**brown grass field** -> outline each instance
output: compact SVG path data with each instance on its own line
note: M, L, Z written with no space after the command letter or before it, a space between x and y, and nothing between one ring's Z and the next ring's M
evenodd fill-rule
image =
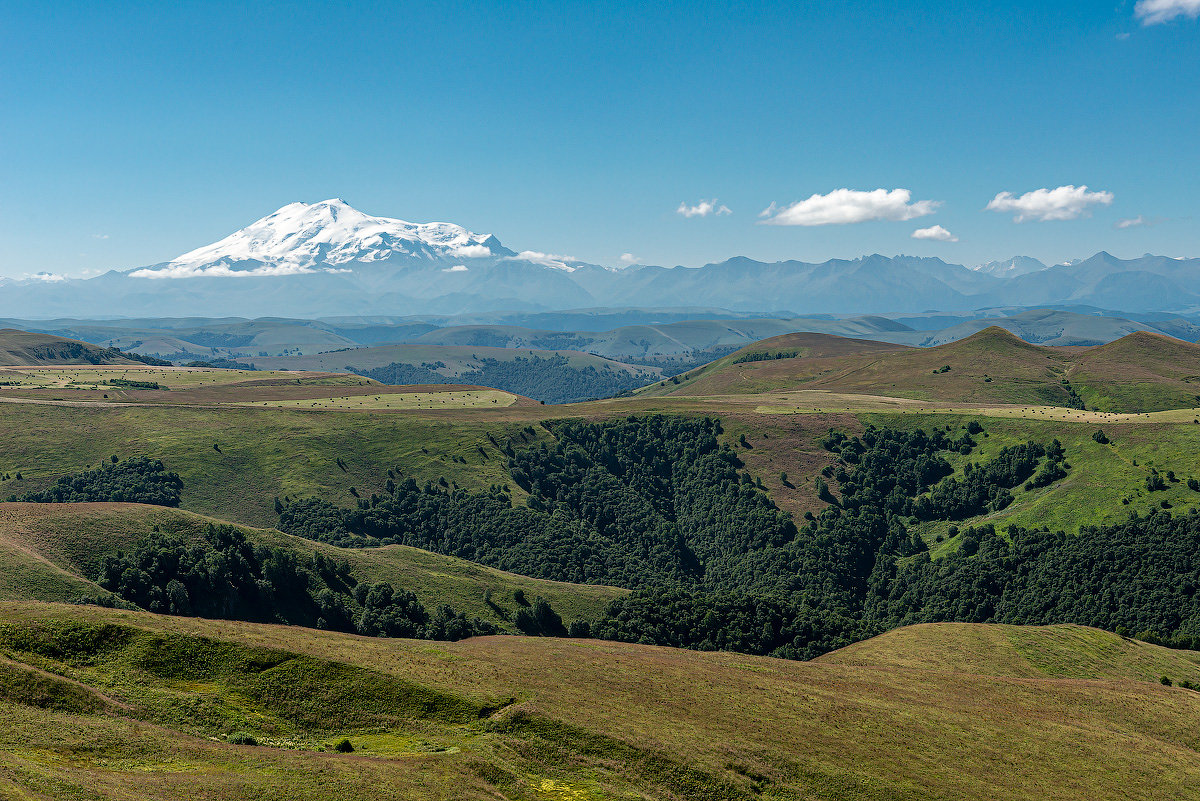
M1063 405L1069 397L1068 384L1078 393L1089 408L1118 412L1140 412L1200 406L1200 346L1141 331L1106 345L1087 348L1043 347L1027 343L995 326L953 343L924 349L882 345L873 350L857 341L825 336L825 348L815 345L823 335L804 335L810 347L797 346L796 334L765 340L687 374L678 385L663 381L641 391L646 395L722 396L802 389L987 405ZM750 353L798 350L798 357L738 363L738 359Z
M1008 627L949 624L900 630L809 663L591 641L498 637L446 643L381 640L287 628L27 603L2 606L9 670L58 677L86 690L93 710L55 684L44 695L70 711L15 702L10 680L0 736L0 784L12 798L268 798L751 799L1150 799L1194 797L1200 782L1200 693L1158 684L1157 673L1198 680L1200 655L1163 649L1080 627ZM378 687L395 680L415 683L428 698L459 698L481 718L398 716L364 728L344 711L301 724L289 704L245 695L230 708L218 678L173 679L178 669L138 657L152 642L160 655L202 646L215 654L231 647L279 649L353 683L355 671L367 671ZM64 661L21 650L19 632L61 631L62 620L88 631L103 623L134 628L138 651ZM223 725L253 730L254 720L277 726L277 747L221 743ZM353 756L318 751L343 735L359 745ZM191 703L221 710L196 717L182 713ZM210 638L227 646L195 644L194 637Z

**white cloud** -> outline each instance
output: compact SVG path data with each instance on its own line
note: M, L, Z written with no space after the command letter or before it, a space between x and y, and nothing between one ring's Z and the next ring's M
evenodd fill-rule
M469 245L460 245L449 248L451 255L461 258L484 258L492 255L491 251L487 246L478 244L473 244Z
M917 229L910 236L915 239L930 240L950 242L959 242L958 237L955 236L941 225L935 225L930 227Z
M131 278L160 279L177 279L215 277L243 278L248 277L277 277L318 273L351 273L349 268L325 268L315 269L308 266L291 263L264 264L248 270L235 270L224 264L217 263L212 265L182 264L171 264L159 269L144 268L128 273Z
M527 250L519 253L514 256L505 258L506 261L528 261L542 266L567 272L573 272L576 268L566 263L576 261L573 257L565 255L559 255Z
M1122 41L1128 40L1131 36L1131 34L1127 32L1123 32L1116 34L1116 39Z
M681 202L676 210L676 213L686 218L728 215L732 213L728 207L722 204L719 204L717 198L710 200L702 200L694 206L688 206L685 202Z
M107 234L92 234L92 238L99 240L106 240L111 237Z
M1200 16L1200 0L1138 0L1134 10L1135 16L1145 25L1161 24L1182 16L1194 19Z
M1044 188L1026 193L1018 197L1009 192L1001 192L987 205L985 209L1003 213L1014 212L1014 222L1070 220L1089 214L1089 207L1093 205L1111 205L1115 195L1106 191L1089 192L1086 185L1079 186L1065 185L1052 190Z
M629 252L621 254L620 259L621 262L626 265L631 265L639 263L642 259Z
M448 268L443 269L443 272L452 273L460 273L467 272L468 268L464 265L455 265Z
M765 224L811 226L859 223L873 220L906 221L933 213L942 202L929 200L911 201L912 193L906 189L862 191L841 188L824 195L814 194L808 199L777 208L774 203L760 214Z
M43 271L37 273L24 275L27 279L51 283L61 282L67 280L66 276Z
M1148 218L1141 215L1135 217L1122 219L1115 222L1113 227L1120 230L1137 227L1151 227L1167 220L1169 218L1159 217Z

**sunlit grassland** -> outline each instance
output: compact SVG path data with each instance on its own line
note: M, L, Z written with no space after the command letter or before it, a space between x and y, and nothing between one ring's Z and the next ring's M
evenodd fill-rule
M390 412L310 412L284 409L224 408L217 410L157 406L92 408L0 403L0 425L6 433L6 448L0 455L0 470L11 477L0 484L3 497L46 486L59 476L92 466L115 455L160 458L184 479L183 508L250 525L274 525L274 497L319 495L350 506L355 500L351 487L363 498L382 491L390 468L399 479L414 477L421 483L442 478L473 490L510 481L500 449L492 442L523 444L548 435L543 428L528 432L525 425L480 419L412 416Z
M68 601L86 595L94 597L107 594L88 579L96 579L103 557L132 548L155 532L198 541L208 525L221 522L184 511L136 504L0 504L0 599L21 600ZM385 581L416 594L420 602L430 611L444 604L468 615L491 621L505 631L516 631L512 621L521 604L515 599L519 590L529 602L544 596L566 621L597 618L609 601L626 593L622 589L593 585L580 585L529 578L448 556L397 545L379 548L343 549L293 537L272 529L241 529L252 542L284 548L307 561L315 552L337 561L347 561L355 581L373 583Z
M967 462L983 462L995 457L1002 448L1030 441L1045 443L1057 438L1064 447L1070 469L1067 476L1048 487L1026 490L1020 486L1013 490L1014 502L1007 508L956 523L959 527L992 523L1001 531L1007 526L1042 527L1076 533L1081 526L1120 522L1135 512L1141 514L1163 509L1164 500L1172 511L1183 512L1200 506L1200 494L1186 486L1188 477L1200 478L1200 425L1149 420L1127 420L1111 424L1009 418L969 417L957 413L938 415L862 415L862 422L904 428L960 427L969 419L979 419L987 434L975 436L978 445L969 456L950 455L950 460L959 475ZM950 522L917 525L936 553L956 546L956 542L934 543L936 535L946 535ZM1166 490L1150 492L1145 483L1153 468L1164 474L1174 471L1177 481L1168 483ZM1092 436L1102 429L1110 443L1099 444Z
M1183 796L1200 780L1194 749L1200 741L1200 693L1159 684L1157 675L1200 679L1197 657L1078 627L926 626L902 629L808 663L604 642L497 636L447 644L375 639L293 628L46 605L5 605L4 651L15 664L63 676L99 694L103 712L69 712L0 700L7 724L0 728L0 773L11 785L65 798L283 797L280 787L306 798L494 798L881 799L942 797L1004 799L1145 799ZM89 660L48 653L22 642L37 632L78 628L68 642L91 643L102 624L116 624L100 641L115 642ZM236 729L253 734L269 746L236 746L221 740ZM353 755L330 753L329 746L343 736L356 745Z

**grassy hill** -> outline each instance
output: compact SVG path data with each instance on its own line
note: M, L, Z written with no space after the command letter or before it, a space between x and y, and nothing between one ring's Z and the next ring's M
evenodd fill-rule
M818 333L790 333L768 338L746 346L729 355L684 374L645 388L638 394L648 397L673 396L696 396L762 392L780 388L797 376L813 376L837 360L910 350L905 346L869 340L856 339Z
M1175 681L1200 682L1200 653L1169 649L1092 628L1073 625L1039 626L985 625L958 623L939 623L904 627L816 658L816 662L849 666L891 667L1007 677L1012 678L1158 681L1165 675Z
M77 504L0 503L0 600L68 601L87 595L94 597L108 594L93 582L104 556L132 548L155 531L198 539L213 519L180 510L134 504L93 503ZM519 606L513 596L519 589L527 598L545 597L566 621L582 618L594 619L610 600L624 594L623 590L595 585L576 585L528 578L457 559L399 545L362 549L335 548L266 529L242 529L254 544L281 547L303 559L319 552L333 559L348 561L355 579L372 583L384 581L413 592L429 610L445 603L468 615L491 621L505 631L515 631L510 618Z
M1077 360L1068 372L1071 381L1090 406L1104 409L1149 410L1200 406L1200 345L1149 332L1136 332L1115 341L1088 349L1079 354Z
M927 346L947 344L992 326L1002 327L1028 342L1050 346L1090 346L1110 342L1132 333L1144 331L1162 334L1167 332L1147 323L1122 318L1052 309L1030 309L1006 316L989 317L966 321L930 334L916 345ZM1159 321L1179 334L1194 337L1198 332L1193 324L1185 320Z
M839 349L829 336L823 348L806 348L804 343L816 334L768 339L681 377L679 383L662 382L644 391L646 395L698 396L772 392L783 389L822 390L968 403L992 403L1069 405L1073 403L1105 411L1139 412L1200 406L1200 346L1148 332L1135 332L1109 344L1085 348L1042 347L1028 343L1004 329L993 326L963 339L937 347L916 349L850 340ZM785 357L750 360L756 355Z
M1185 796L1200 780L1193 749L1200 732L1200 693L1158 684L1155 670L1184 672L1199 657L1145 646L1101 645L1117 654L1091 677L1007 675L992 666L1013 661L1013 643L981 626L946 627L936 640L905 630L812 663L589 641L497 636L447 644L375 639L289 628L39 604L7 604L0 632L0 787L15 797L70 799L294 798L473 799L811 799L1150 799ZM1100 633L1053 628L1030 630L1024 648L1049 643L1068 660L1095 655ZM938 651L976 653L976 659L937 665ZM337 754L332 745L349 738L355 752Z
M80 341L47 334L29 332L7 328L0 330L0 366L69 365L129 365L138 363L117 352Z

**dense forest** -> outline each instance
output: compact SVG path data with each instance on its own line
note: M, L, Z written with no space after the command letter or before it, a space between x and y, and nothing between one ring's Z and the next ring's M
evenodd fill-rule
M175 507L179 505L183 482L177 474L167 471L161 460L152 460L145 457L134 457L121 461L114 455L111 461L103 463L98 467L63 476L45 491L9 496L9 501L53 503L82 502L130 502Z
M1002 537L990 526L966 529L961 535L960 549L940 560L932 562L927 555L891 565L880 583L880 591L868 600L867 619L880 629L916 622L947 621L1013 623L1017 624L1074 623L1200 645L1200 515L1193 511L1179 517L1160 510L1115 525L1083 528L1076 534L1010 526Z
M250 543L242 532L232 527L209 525L202 538L190 541L166 534L154 534L132 551L104 558L97 583L122 598L152 612L303 625L371 635L446 640L497 632L492 624L457 613L446 605L430 614L410 591L394 589L389 583L357 583L345 561L337 562L318 553L309 558L298 557L292 550Z
M388 492L345 510L321 499L301 499L281 504L280 528L290 533L341 545L405 543L545 579L622 585L637 592L613 604L603 619L589 622L593 636L807 657L860 637L868 624L864 611L880 572L925 551L924 542L905 527L913 519L959 519L1006 506L1023 484L1065 471L1065 457L1058 443L1015 445L955 476L945 453L971 454L980 428L975 422L955 432L939 429L932 432L869 428L860 439L833 432L823 444L839 458L819 482L830 506L798 527L751 477L734 450L720 442L721 422L708 418L650 416L598 423L573 420L548 423L555 441L510 452L509 469L515 483L529 494L525 506L513 506L504 488L478 493L407 481L389 484ZM835 497L826 479L839 487Z
M568 420L545 423L553 438L531 446L502 445L513 481L527 493L527 501L515 505L507 485L473 493L441 482L387 481L386 490L347 509L317 498L285 499L277 504L281 531L339 546L411 545L539 578L627 587L633 594L612 602L601 617L568 626L544 600L518 612L514 622L519 631L808 658L896 626L920 622L1082 623L1176 644L1200 645L1200 514L1173 516L1165 511L1071 534L1034 529L949 526L958 548L936 560L909 527L920 521L962 521L1009 506L1017 495L1052 483L1069 474L1068 456L1058 441L1005 446L989 460L970 459L984 430L978 423L922 431L869 427L858 437L832 430L821 442L833 459L815 481L828 506L798 522L779 509L746 469L716 419L653 415L606 422ZM452 639L495 631L491 625L442 608L430 613L405 588L357 583L343 563L249 543L236 529L212 527L201 542L156 535L131 552L106 560L98 583L122 598L156 612L288 622L382 636ZM127 500L177 506L182 483L159 462L138 457L63 477L48 490L21 498L42 501Z
M609 397L643 386L654 381L658 377L649 371L634 373L606 366L601 370L591 365L581 368L573 367L566 357L556 354L545 358L536 355L503 361L492 358L479 359L481 367L450 376L437 372L432 366L395 363L382 367L366 370L348 367L352 372L391 385L454 383L484 386L499 389L554 404Z

